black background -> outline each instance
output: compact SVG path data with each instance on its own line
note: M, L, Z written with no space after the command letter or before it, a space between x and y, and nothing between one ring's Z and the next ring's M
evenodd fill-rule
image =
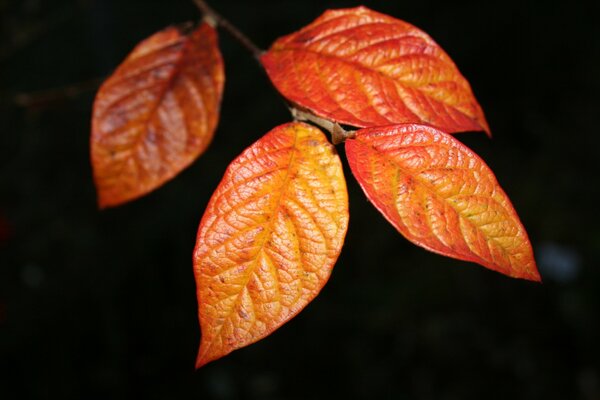
M600 270L600 224L597 205L600 95L598 2L556 1L363 1L366 6L411 22L428 32L451 56L471 83L486 113L495 138L472 132L459 137L486 160L513 201L531 238L544 280L542 285L508 278L474 265L437 256L407 243L368 203L344 164L350 192L350 225L344 250L324 291L299 316L266 339L195 371L193 367L200 336L191 261L196 230L205 206L230 160L271 128L291 118L255 61L225 31L220 34L227 79L220 124L209 151L170 183L138 201L108 211L97 211L89 157L89 129L94 84L80 84L108 75L137 42L167 25L200 17L191 1L0 0L0 399L308 399L327 398L462 399L600 399ZM297 30L329 8L355 6L355 1L216 1L212 4L264 48L281 35ZM74 85L84 89L71 97L62 91L37 92Z

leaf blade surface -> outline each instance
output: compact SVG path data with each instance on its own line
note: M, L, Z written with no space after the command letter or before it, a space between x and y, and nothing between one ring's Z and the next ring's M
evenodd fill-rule
M316 20L299 31L278 39L261 59L274 85L289 100L301 108L307 109L319 116L340 123L360 127L382 126L397 123L427 123L448 132L485 130L489 135L489 129L482 110L474 96L469 84L446 53L424 32L405 22L363 7L349 9L329 10Z
M412 124L390 126L358 130L356 137L346 141L346 154L352 171L368 198L392 225L408 240L431 251L450 257L473 262L506 275L536 281L540 280L529 239L508 197L501 188L489 167L474 153L452 136L429 126Z
M142 41L136 47L111 76L101 86L94 103L90 149L98 200L100 208L119 205L144 195L165 183L194 161L210 144L217 124L224 81L223 61L218 48L216 30L204 23L187 36L175 27L169 27Z
M198 367L263 338L292 318L316 296L327 281L343 244L348 222L348 204L345 182L339 158L321 131L304 123L290 123L275 128L246 150L231 163L210 201L200 224L194 256L194 270L196 279L202 337L197 362Z

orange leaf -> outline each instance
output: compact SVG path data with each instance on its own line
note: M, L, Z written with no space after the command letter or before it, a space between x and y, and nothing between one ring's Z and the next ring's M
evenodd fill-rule
M262 62L275 86L287 99L321 117L358 127L380 126L396 123L426 123L450 132L489 130L485 117L471 90L470 86L449 57L426 33L405 22L363 7L349 9L329 10L309 25L297 32L279 39L262 58Z
M338 155L320 130L304 123L289 123L275 128L251 146L231 163L210 201L200 224L194 256L194 269L198 288L199 314L202 336L197 363L198 367L263 338L292 318L318 294L328 279L341 250L348 223L348 204L345 180Z
M397 125L377 128L369 128L358 131L355 139L346 140L346 151L351 169L367 196L391 224L410 241L431 251L447 256L478 263L488 268L510 276L536 281L540 280L527 234L507 196L501 188L489 167L474 153L453 137L434 128L421 125Z
M204 23L189 35L184 35L178 28L170 27L157 33L140 43L99 90L94 104L91 143L91 155L100 208L114 206L142 196L162 185L190 164L204 151L211 141L217 123L224 81L223 62L218 48L216 32L211 26Z

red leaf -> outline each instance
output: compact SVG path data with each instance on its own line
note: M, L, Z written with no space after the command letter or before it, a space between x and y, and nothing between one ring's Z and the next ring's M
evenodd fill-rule
M485 117L471 90L470 86L449 57L426 33L405 22L363 7L327 11L314 22L297 32L277 40L261 60L275 86L287 99L321 117L358 127L380 126L395 123L427 123L449 132L489 130Z
M196 159L210 143L217 123L224 81L223 62L218 48L216 32L211 26L204 23L189 35L185 35L177 28L171 27L157 33L140 43L99 90L94 105L91 144L91 155L100 208L114 206L139 197L157 188L169 180Z
M420 125L398 125L359 130L355 138L346 141L346 151L351 169L369 199L393 226L410 241L431 251L447 256L477 263L507 275L536 281L540 280L527 234L507 196L501 188L491 170L477 155L451 136L431 127Z
M289 123L275 128L251 146L231 163L210 201L200 224L194 256L194 270L198 288L199 314L202 336L197 362L198 367L263 338L292 318L318 294L327 281L341 250L348 223L348 204L345 180L338 154L320 130L304 123Z

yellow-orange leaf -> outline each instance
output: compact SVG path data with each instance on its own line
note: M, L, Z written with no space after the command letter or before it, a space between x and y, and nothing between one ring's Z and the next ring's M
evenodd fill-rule
M298 313L318 294L328 279L342 247L348 223L348 208L346 186L340 161L334 149L320 130L304 123L289 123L275 128L251 146L231 163L210 201L200 224L194 256L194 270L196 279L202 337L197 362L198 367L267 336Z
M424 32L405 22L363 7L327 11L312 23L299 31L279 39L261 59L274 85L287 99L321 117L358 127L380 126L396 123L427 123L448 132L489 130L485 117L467 82L448 55Z
M141 196L155 189L169 180L196 159L210 143L217 123L224 80L223 63L218 47L216 32L210 25L204 23L189 35L185 35L178 28L170 27L157 33L140 43L99 90L94 104L91 141L91 155L99 206L105 207L118 205Z
M489 167L474 153L453 137L434 128L422 125L399 125L359 130L355 138L346 141L346 151L351 169L369 199L393 226L410 241L429 250L447 256L474 262L507 275L536 281L540 280L527 234L507 196L501 188Z

